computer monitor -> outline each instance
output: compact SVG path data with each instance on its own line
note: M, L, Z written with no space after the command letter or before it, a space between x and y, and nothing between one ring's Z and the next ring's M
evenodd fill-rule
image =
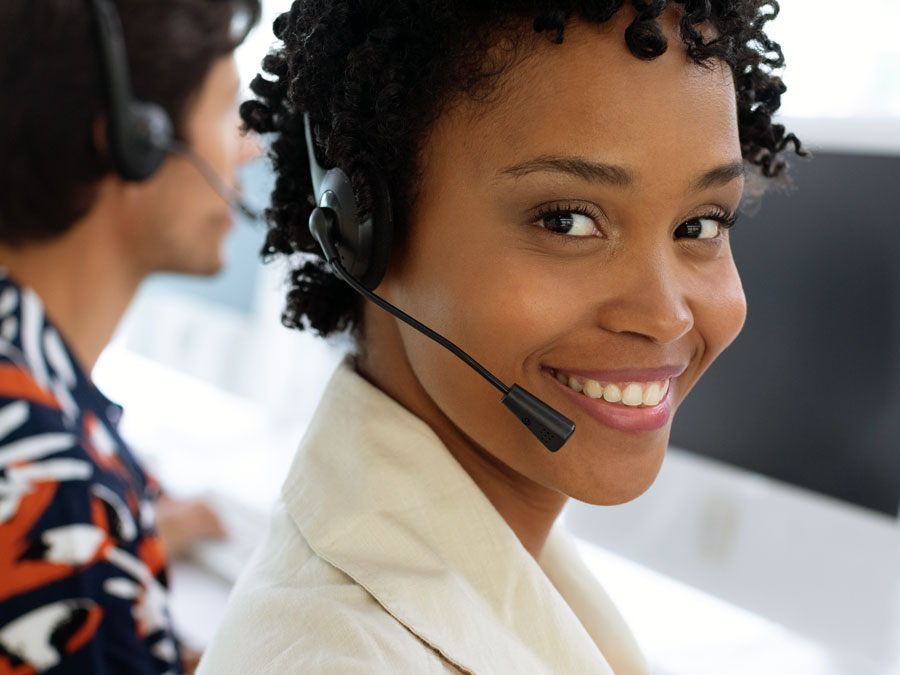
M770 192L755 215L744 215L731 233L733 252L744 283L748 304L748 319L740 336L702 379L675 416L672 444L895 516L900 504L900 153L890 156L819 152L809 161L793 161L790 172L796 189L786 193Z

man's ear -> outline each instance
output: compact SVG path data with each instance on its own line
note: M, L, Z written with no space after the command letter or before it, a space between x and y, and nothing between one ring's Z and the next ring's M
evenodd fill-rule
M92 134L93 146L99 157L109 160L107 133L107 124L106 117L102 115L94 119L92 127Z
M107 119L105 115L99 115L92 123L92 145L107 172L100 180L98 184L98 195L102 194L109 195L113 191L117 192L116 203L129 209L141 197L143 184L130 182L122 179L114 169L109 154L109 147L107 135Z

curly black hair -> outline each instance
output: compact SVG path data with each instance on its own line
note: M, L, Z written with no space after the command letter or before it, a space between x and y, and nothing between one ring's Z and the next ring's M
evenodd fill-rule
M487 97L498 76L521 56L521 36L543 32L552 42L563 43L567 22L574 17L593 22L607 22L623 7L624 0L514 0L424 2L417 0L298 0L274 22L274 33L284 44L267 56L251 87L257 99L243 103L240 113L248 129L275 136L270 151L277 177L267 215L269 229L262 253L265 260L284 255L291 261L290 286L282 322L289 327L312 330L323 336L359 326L360 302L354 291L331 274L306 226L314 203L302 115L307 112L313 125L320 163L325 167L340 166L350 177L364 214L372 210L373 191L366 177L378 173L386 180L393 199L395 231L402 239L403 217L415 199L419 152L431 126L452 96ZM765 24L779 14L776 0L630 0L637 14L623 35L632 55L650 61L667 51L667 41L657 20L668 4L681 5L680 33L691 59L704 66L721 59L730 66L736 87L739 134L743 158L766 178L778 178L785 170L784 151L790 143L797 154L804 154L798 139L772 120L786 88L774 71L784 66L783 50L765 34ZM714 28L714 37L706 39L699 29L706 22ZM503 40L503 50L491 50Z

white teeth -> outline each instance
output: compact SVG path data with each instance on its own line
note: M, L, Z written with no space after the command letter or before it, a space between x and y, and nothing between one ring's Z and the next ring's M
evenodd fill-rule
M657 406L666 397L670 384L670 380L659 382L646 383L608 384L604 386L598 381L590 379L580 380L574 376L570 376L560 373L553 373L557 380L571 389L592 399L603 399L610 403L619 403L626 406L633 407L645 406L652 407Z
M597 381L588 379L584 384L583 391L587 396L593 399L602 398L604 389Z
M651 383L643 392L642 401L644 405L651 406L658 405L662 398L662 390L659 384L655 383Z
M622 401L626 406L636 407L641 405L643 401L642 400L643 392L642 388L639 384L631 383L622 391Z
M611 403L618 403L621 399L621 391L619 387L614 384L611 384L604 388L603 395L604 400Z

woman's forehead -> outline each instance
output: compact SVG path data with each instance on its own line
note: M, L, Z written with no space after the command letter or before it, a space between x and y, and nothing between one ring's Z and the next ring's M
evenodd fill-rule
M727 63L712 63L706 68L691 60L677 32L669 36L669 49L655 60L639 60L627 49L622 32L602 25L575 23L562 44L543 43L535 46L534 52L513 65L501 76L500 95L488 101L469 101L449 109L436 126L427 144L426 166L442 161L464 165L472 181L492 180L510 168L543 157L572 157L625 169L637 185L643 178L655 182L666 168L676 164L684 175L701 175L705 170L741 162L734 81Z

